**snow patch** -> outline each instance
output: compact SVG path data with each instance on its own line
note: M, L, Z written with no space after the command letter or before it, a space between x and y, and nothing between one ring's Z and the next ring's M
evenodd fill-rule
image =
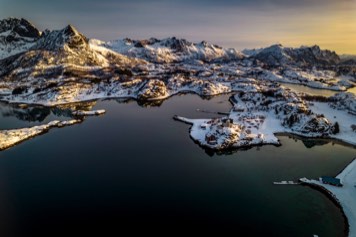
M31 138L39 135L48 131L52 128L56 127L60 127L72 125L81 122L81 120L76 120L60 121L56 120L48 123L48 124L36 126L28 128L24 128L8 130L4 130L0 131L0 151L6 149L15 145L23 141L27 140Z

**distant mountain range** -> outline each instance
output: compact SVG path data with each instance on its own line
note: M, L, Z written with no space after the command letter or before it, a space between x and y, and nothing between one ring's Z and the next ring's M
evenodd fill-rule
M41 50L54 51L62 49L66 50L70 49L79 51L88 50L90 44L95 48L103 48L127 56L134 58L139 58L150 62L161 63L176 63L185 61L200 60L204 62L211 62L235 60L241 60L245 58L256 59L272 66L277 66L289 63L299 65L327 65L340 63L340 57L335 52L328 50L322 50L316 45L311 47L303 46L299 48L284 47L278 44L259 49L245 49L241 53L232 48L227 49L216 45L210 44L205 41L198 43L193 43L186 40L174 37L163 39L152 38L145 40L133 40L128 38L106 42L93 39L89 40L72 26L70 25L61 30L49 31L40 32L38 29L25 19L9 18L0 21L0 59L4 59L11 56L27 51L36 50ZM348 55L343 55L342 59L356 59L356 56Z
M287 64L293 64L297 66L307 66L311 67L317 65L324 65L322 66L334 65L340 63L340 58L334 51L326 50L321 50L319 46L315 45L310 47L303 46L298 48L284 47L280 44L276 44L269 47L257 50L245 50L246 53L260 61L272 66L281 66Z
M108 85L112 86L116 83L121 86L125 83L135 81L137 89L150 85L154 87L158 85L169 86L168 80L177 77L182 77L186 80L202 80L206 83L214 81L229 81L240 78L251 78L302 84L315 87L342 90L352 86L356 79L355 58L341 57L331 50L323 50L318 46L294 48L275 45L260 49L239 51L229 48L225 48L203 41L199 43L194 43L174 37L163 39L132 40L128 38L106 42L95 39L89 39L70 25L60 30L46 30L41 32L33 25L25 19L8 18L0 21L0 94L7 95L11 92L14 97L4 97L3 100L14 100L15 95L25 95L35 101L40 99L43 101L50 98L54 100L61 98L65 101L71 101L69 94L84 88L88 88L87 94L104 93L107 97L113 94L106 92ZM152 79L161 80L163 84L151 83L145 84ZM118 86L114 91L117 95ZM331 80L336 77L340 79Z

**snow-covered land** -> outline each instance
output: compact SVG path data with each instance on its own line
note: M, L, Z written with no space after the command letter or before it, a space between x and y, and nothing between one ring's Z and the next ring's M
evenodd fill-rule
M175 119L192 125L190 132L191 137L201 145L209 148L218 150L243 147L248 147L254 145L272 144L279 145L279 141L273 134L266 130L260 129L259 128L263 123L264 117L260 116L244 117L242 121L238 122L227 117L223 118L209 119L189 119L182 117L176 116Z
M233 49L229 49L205 42L193 43L183 39L171 38L161 39L135 40L127 39L105 42L98 40L90 40L70 25L60 30L46 31L40 33L35 27L25 20L11 19L0 21L0 35L4 35L4 42L0 42L0 51L4 56L0 61L0 100L11 102L40 104L50 106L103 98L129 97L141 100L161 100L180 92L192 92L204 96L209 96L239 90L243 87L253 87L264 81L293 83L318 88L342 91L354 86L356 81L356 66L351 64L339 64L340 59L337 54L328 50L321 50L318 46L294 48L290 48L276 45L261 49L245 55ZM10 45L8 40L12 39L14 43L25 42L24 37L32 37L30 42L23 48L17 45L10 49L1 47ZM15 33L15 38L7 36Z
M60 121L56 120L44 125L41 125L28 128L24 128L8 130L0 130L0 151L6 149L31 138L47 132L52 128L56 127L60 127L72 125L81 122L81 120L76 120Z
M132 98L145 103L162 100L179 93L195 93L203 97L208 97L224 93L235 92L233 99L233 108L227 117L213 120L188 120L192 124L191 137L203 145L214 149L221 149L264 144L278 144L278 140L273 134L280 132L287 132L309 137L337 138L353 144L355 136L353 123L356 107L354 94L341 92L330 98L323 98L328 104L308 103L306 95L296 93L280 86L279 82L293 83L310 87L341 91L354 86L356 82L356 65L351 63L343 64L337 54L329 50L323 50L317 46L293 48L276 45L256 50L245 50L245 54L205 42L195 43L173 37L164 39L133 40L127 39L105 42L87 38L71 25L59 30L39 32L32 24L23 19L10 18L0 22L0 60L0 100L13 103L55 106L77 102L107 98ZM100 113L77 111L72 113L84 116ZM2 48L14 43L14 47ZM16 44L26 42L23 47ZM188 119L180 118L187 123ZM316 97L308 97L312 101ZM30 43L25 40L31 38Z
M325 184L319 180L312 180L305 178L299 180L303 182L312 185L316 185L328 191L331 195L341 206L348 220L349 228L349 237L356 237L356 159L348 165L340 174L335 177L341 180L343 187L337 187L329 184Z
M314 102L310 108L317 113L322 114L329 119L330 122L334 124L337 122L339 125L339 132L335 134L331 134L330 137L343 141L350 144L356 145L356 116L350 113L346 110L339 107L341 109L335 109L335 103L330 103Z
M333 100L330 104L324 103L310 103L302 99L299 94L283 87L275 87L267 84L263 87L259 87L258 91L251 90L237 93L232 97L233 107L228 117L212 119L189 119L177 116L176 119L193 125L190 131L191 137L202 146L217 150L267 144L280 144L274 134L279 133L290 133L306 137L325 138L336 138L351 144L356 144L356 133L351 125L355 120L355 116L344 110L336 110L329 107L337 102Z

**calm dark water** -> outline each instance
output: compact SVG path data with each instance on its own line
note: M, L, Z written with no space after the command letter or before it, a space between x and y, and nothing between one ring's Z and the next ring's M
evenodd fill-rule
M322 96L329 97L334 95L337 93L339 93L339 91L328 90L315 88L308 87L303 85L286 83L280 83L280 84L293 90L299 92L301 92L316 96ZM356 87L354 87L349 89L346 91L354 94L356 94Z
M151 233L169 236L175 234L211 234L245 236L324 236L343 236L344 222L340 211L321 193L307 187L273 185L272 181L295 180L301 177L317 178L322 175L335 175L356 156L355 148L312 140L304 141L284 136L280 137L283 145L279 147L265 146L244 151L240 150L230 154L211 154L194 143L189 136L189 125L173 121L172 116L176 114L193 118L215 117L214 114L196 112L197 108L223 112L227 112L230 108L227 95L216 97L209 101L194 95L172 97L159 107L141 107L136 102L120 103L114 100L99 102L94 108L108 110L104 116L89 118L81 124L54 130L0 153L0 236L76 235L81 236L93 233L103 236L118 236L124 233ZM65 116L52 112L42 121L29 122L14 115L0 115L2 129L10 127L21 127ZM2 104L0 111L10 110L8 105Z

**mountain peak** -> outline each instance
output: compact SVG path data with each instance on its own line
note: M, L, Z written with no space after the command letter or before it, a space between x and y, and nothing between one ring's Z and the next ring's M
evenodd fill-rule
M9 31L9 34L16 34L22 37L35 38L36 38L40 37L40 33L38 29L31 23L25 19L21 18L22 19L14 18L6 18L8 19L0 20L0 33Z
M40 37L41 34L38 29L34 26L28 21L22 18L21 19L15 18L9 18L0 20L0 60L13 55L21 53L31 48Z
M79 33L75 27L72 25L70 24L66 26L63 30L65 35L71 36L78 35Z
M76 30L76 28L71 25L69 25L62 29L63 30L46 31L42 36L35 46L34 49L38 49L55 50L68 46L70 48L84 48L88 46L88 39L82 34Z

